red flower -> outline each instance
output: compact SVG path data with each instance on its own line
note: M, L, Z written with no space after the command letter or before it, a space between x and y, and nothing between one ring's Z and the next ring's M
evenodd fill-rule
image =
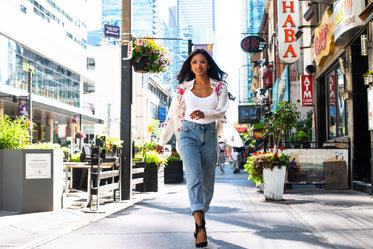
M278 154L276 153L272 156L277 157L278 157Z
M253 156L254 154L254 156L258 154L258 152L254 152Z
M282 151L285 150L285 147L280 147L281 152Z

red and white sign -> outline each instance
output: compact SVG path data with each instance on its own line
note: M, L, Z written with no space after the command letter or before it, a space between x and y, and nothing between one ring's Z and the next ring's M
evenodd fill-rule
M330 75L329 78L329 92L330 102L330 106L335 106L336 101L335 90L335 75Z
M302 106L313 106L313 85L312 76L310 75L301 75L301 94Z
M277 0L278 16L278 34L279 56L282 62L291 64L298 60L300 53L300 41L296 40L295 33L297 32L299 24L299 7L298 0Z

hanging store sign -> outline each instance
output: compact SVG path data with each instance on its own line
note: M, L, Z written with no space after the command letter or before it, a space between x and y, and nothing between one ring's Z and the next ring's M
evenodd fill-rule
M240 105L239 107L238 105L239 117L239 124L250 124L259 123L260 121L260 107L251 105Z
M329 94L330 102L330 106L335 106L336 101L335 88L335 77L334 75L330 75L329 78Z
M259 53L264 51L267 45L267 44L264 38L260 36L255 35L253 36L248 36L244 38L241 42L241 47L245 52L254 54Z
M312 76L310 75L301 75L301 94L302 106L313 106L313 85Z
M321 23L315 30L314 47L315 61L317 66L322 66L324 62L328 55L330 55L334 53L334 21L333 16L331 12L326 11L322 19Z
M278 15L278 35L279 55L280 59L285 63L291 64L297 61L299 57L300 51L300 41L296 39L295 34L298 30L299 22L299 7L298 0L283 0L281 1L277 1Z
M342 0L338 0L333 6L333 13L335 26L334 31L335 42L336 46L343 46L350 42L357 32L364 24L363 20L358 15L363 11L365 6L365 2L363 1Z

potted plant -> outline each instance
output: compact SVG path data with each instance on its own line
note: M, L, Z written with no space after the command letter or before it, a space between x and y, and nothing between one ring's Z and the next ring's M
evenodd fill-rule
M266 118L263 132L269 139L269 144L273 143L273 149L269 152L263 153L259 152L248 158L247 162L244 167L250 174L249 180L259 184L264 183L264 194L267 201L269 199L274 200L282 200L283 191L284 187L286 170L290 165L289 156L283 153L284 147L279 147L281 139L285 133L297 126L299 114L294 104L285 102L281 102L278 107L277 111L271 116ZM280 149L281 153L278 153Z
M170 55L162 45L157 43L154 39L149 38L145 39L135 40L133 44L132 59L132 64L134 68L135 72L144 73L150 72L151 73L155 73L166 72L166 68L170 63Z
M16 118L12 119L6 115L0 118L0 210L14 211L21 213L48 211L57 210L61 208L61 195L63 188L63 152L55 146L50 144L38 144L28 146L30 142L30 132L33 125L26 117Z
M87 137L86 133L82 132L83 131L78 131L75 136L76 139L85 139Z
M368 70L367 72L363 74L365 86L366 84L367 86L371 83L373 83L373 70Z
M341 93L342 98L344 101L350 99L351 98L350 94L351 96L351 92L350 91L346 89L347 90L345 90L342 92Z
M144 144L145 151L144 156L145 160L144 178L144 183L136 185L136 190L140 191L149 192L157 192L164 184L164 165L165 161L161 157L155 150L156 143L153 141Z
M165 164L164 175L164 180L166 184L171 183L182 183L184 179L183 178L183 165L179 155L175 149L172 149L171 154L166 160Z
M122 147L123 141L115 137L107 136L109 135L102 136L96 135L95 138L95 142L94 146L97 146L103 148L101 157L105 159L112 158L116 158L118 154L118 149Z

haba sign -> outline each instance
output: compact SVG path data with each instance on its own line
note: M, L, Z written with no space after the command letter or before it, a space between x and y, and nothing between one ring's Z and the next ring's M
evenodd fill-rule
M313 106L313 85L312 76L310 75L301 75L301 94L302 106Z
M265 40L263 37L255 35L251 36L248 36L244 38L241 42L241 47L245 52L250 53L256 54L257 53L263 52L267 45Z
M365 5L365 1L339 0L334 3L333 8L334 21L335 25L334 32L334 37L336 46L343 46L350 42L352 38L356 35L356 31L358 31L364 24L363 20L360 19L359 15L364 9Z
M320 25L315 29L314 46L315 61L317 66L322 66L327 56L328 56L334 53L334 21L333 16L331 12L326 11L323 17Z
M278 16L278 35L279 55L280 59L285 63L291 64L297 61L299 57L300 51L300 45L299 40L296 40L295 33L297 32L299 24L299 7L298 0L277 0Z

